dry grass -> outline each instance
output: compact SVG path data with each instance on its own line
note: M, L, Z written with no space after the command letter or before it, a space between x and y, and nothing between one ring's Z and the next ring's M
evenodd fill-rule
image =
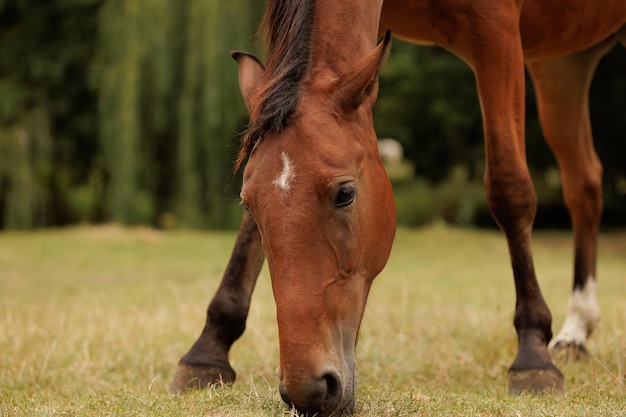
M231 233L159 232L143 229L127 230L111 226L31 233L9 233L0 236L0 416L139 416L280 416L293 414L279 399L275 371L278 353L274 308L267 270L263 271L252 303L247 332L234 346L230 357L239 377L233 388L209 390L179 397L166 394L178 358L189 348L203 325L204 310L220 278L235 235ZM567 379L565 396L515 397L506 396L506 370L515 353L515 334L511 323L514 295L507 250L500 233L434 227L416 231L400 230L389 265L373 286L358 347L359 386L356 415L363 416L448 415L515 416L626 415L625 373L626 356L626 233L604 234L601 239L599 297L603 314L602 326L588 345L593 356L584 362L560 365ZM535 239L536 263L544 294L553 311L555 330L563 321L571 279L571 240L566 233L539 233Z

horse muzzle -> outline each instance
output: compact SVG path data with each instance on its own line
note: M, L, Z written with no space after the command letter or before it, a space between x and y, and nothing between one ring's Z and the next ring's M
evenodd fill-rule
M352 411L355 403L354 380L354 369L350 370L348 377L344 379L334 367L327 366L317 373L307 376L305 372L292 369L291 376L285 375L279 369L279 390L281 397L285 403L296 408L301 413L306 415L327 416L340 413L346 410Z

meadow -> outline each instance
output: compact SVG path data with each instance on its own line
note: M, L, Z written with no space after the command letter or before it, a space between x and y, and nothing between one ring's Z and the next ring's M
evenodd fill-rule
M235 238L233 232L161 232L149 229L106 226L0 234L0 416L293 416L279 398L276 373L278 350L274 303L266 266L260 276L253 299L246 332L231 350L231 361L239 376L233 387L218 387L181 396L168 395L168 388L179 357L187 351L203 327L206 307L220 279ZM613 416L626 415L626 232L608 232L601 234L598 270L602 324L589 341L590 358L574 363L556 358L565 376L565 395L508 396L506 392L507 369L515 354L516 337L512 324L514 289L504 237L498 231L458 229L437 225L413 230L399 229L389 264L373 284L357 349L358 382L356 416ZM562 325L571 284L572 246L570 232L535 232L534 251L539 279L554 319L554 332Z

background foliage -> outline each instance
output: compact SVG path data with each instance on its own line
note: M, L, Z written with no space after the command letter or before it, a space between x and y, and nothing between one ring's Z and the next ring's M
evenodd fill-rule
M0 5L0 229L20 229L103 221L169 227L229 228L237 224L239 179L230 173L238 135L246 123L247 115L237 87L235 63L227 57L230 49L243 49L263 55L254 34L262 15L264 3L251 0L1 0ZM472 72L464 63L442 49L418 47L396 41L381 80L381 95L374 114L380 137L396 137L405 147L408 168L394 177L400 221L411 226L441 218L454 223L488 224L481 184L483 152L481 120ZM620 46L602 61L590 95L597 150L605 164L606 221L611 221L626 210L626 118L622 117L626 106L626 55ZM554 160L540 135L532 93L529 87L527 140L531 167L543 206L555 208L546 223L568 223L560 198Z

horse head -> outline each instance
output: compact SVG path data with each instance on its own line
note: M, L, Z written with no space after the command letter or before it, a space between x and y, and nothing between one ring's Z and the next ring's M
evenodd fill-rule
M387 263L395 231L396 221L392 190L380 158L372 118L372 108L378 92L378 72L390 46L388 35L381 44L338 77L306 75L298 90L298 103L285 128L269 130L255 143L248 156L241 194L242 203L255 219L269 266L277 313L280 353L279 373L281 398L303 412L314 412L324 415L340 410L353 408L355 399L355 346L371 282ZM240 87L253 122L259 115L259 93L266 87L265 70L257 59L245 53L234 53L238 62Z

